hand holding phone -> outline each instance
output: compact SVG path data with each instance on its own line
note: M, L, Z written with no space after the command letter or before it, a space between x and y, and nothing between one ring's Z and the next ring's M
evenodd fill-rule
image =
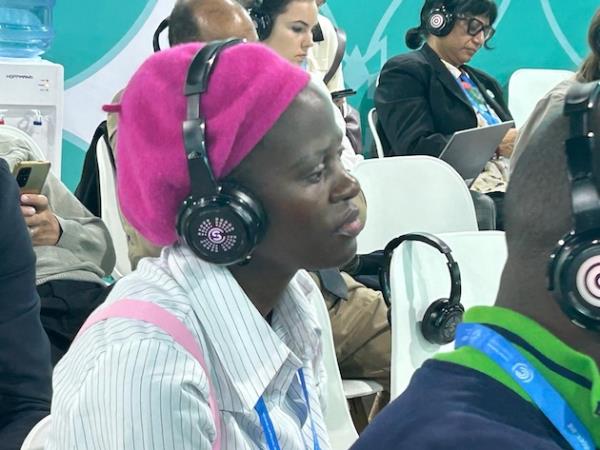
M49 205L48 199L45 195L31 194L22 194L20 198L21 206L21 210L31 235L33 246L53 246L57 244L62 234L62 230L57 218L52 211Z
M49 172L51 163L48 161L24 161L19 163L14 167L13 172L22 194L40 194L44 185Z

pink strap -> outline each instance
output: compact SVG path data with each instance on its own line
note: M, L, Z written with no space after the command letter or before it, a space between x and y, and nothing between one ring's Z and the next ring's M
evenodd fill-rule
M185 324L180 321L177 317L159 305L146 301L122 299L92 314L86 321L77 334L76 339L92 326L101 321L111 318L124 318L138 320L153 324L171 336L173 340L190 353L200 364L208 379L209 393L209 404L216 427L216 437L212 449L217 450L221 449L221 435L219 413L215 393L210 378L210 373L200 348L196 340Z

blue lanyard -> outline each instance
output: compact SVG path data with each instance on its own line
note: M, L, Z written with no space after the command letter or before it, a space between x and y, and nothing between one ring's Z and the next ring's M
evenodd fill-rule
M474 323L463 323L458 327L455 345L457 349L466 346L473 348L485 354L514 379L575 450L591 450L595 448L591 435L563 398L554 388L509 341L492 329L483 325Z
M270 450L280 450L280 448L274 427L264 400L262 396L261 396L256 404L255 409L259 417L267 445ZM318 437L311 411L308 391L304 375L303 370L299 368L298 373L299 380L301 384L306 403L308 414L310 420L314 446L314 450L320 450L320 446L318 441Z
M479 103L467 89L463 86L463 82L465 82L472 86L472 90L480 91L477 86L470 78L466 73L462 72L458 80L459 85L467 97L469 101L475 110L479 112L484 119L488 125L491 125L500 123L500 120L493 115L482 94L481 93L483 104Z

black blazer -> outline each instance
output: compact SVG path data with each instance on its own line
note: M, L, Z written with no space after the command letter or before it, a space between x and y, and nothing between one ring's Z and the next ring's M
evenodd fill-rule
M385 64L381 72L379 84L375 92L375 105L378 117L378 129L386 156L423 154L438 157L454 131L477 127L477 117L470 102L450 72L438 56L428 45L424 44L422 49L394 57ZM477 85L488 103L503 122L512 119L504 100L502 90L497 81L483 72L465 65L461 67Z
M0 449L18 449L31 428L50 412L51 388L51 370L49 342L40 321L40 303L35 284L35 256L29 234L19 204L19 194L17 185L5 161L0 157L0 420Z

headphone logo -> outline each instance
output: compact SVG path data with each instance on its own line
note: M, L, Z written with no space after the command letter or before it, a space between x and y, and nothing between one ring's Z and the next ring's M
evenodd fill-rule
M432 15L429 19L429 23L431 28L436 29L442 28L444 26L445 20L443 15L439 13L437 13Z
M577 289L585 300L596 307L600 307L600 256L595 256L585 261L579 268L576 275L576 279Z
M207 251L214 253L227 252L234 248L238 240L238 238L235 232L235 228L229 221L215 216L214 223L209 219L204 220L200 225L198 229L198 236L201 238L200 243Z

